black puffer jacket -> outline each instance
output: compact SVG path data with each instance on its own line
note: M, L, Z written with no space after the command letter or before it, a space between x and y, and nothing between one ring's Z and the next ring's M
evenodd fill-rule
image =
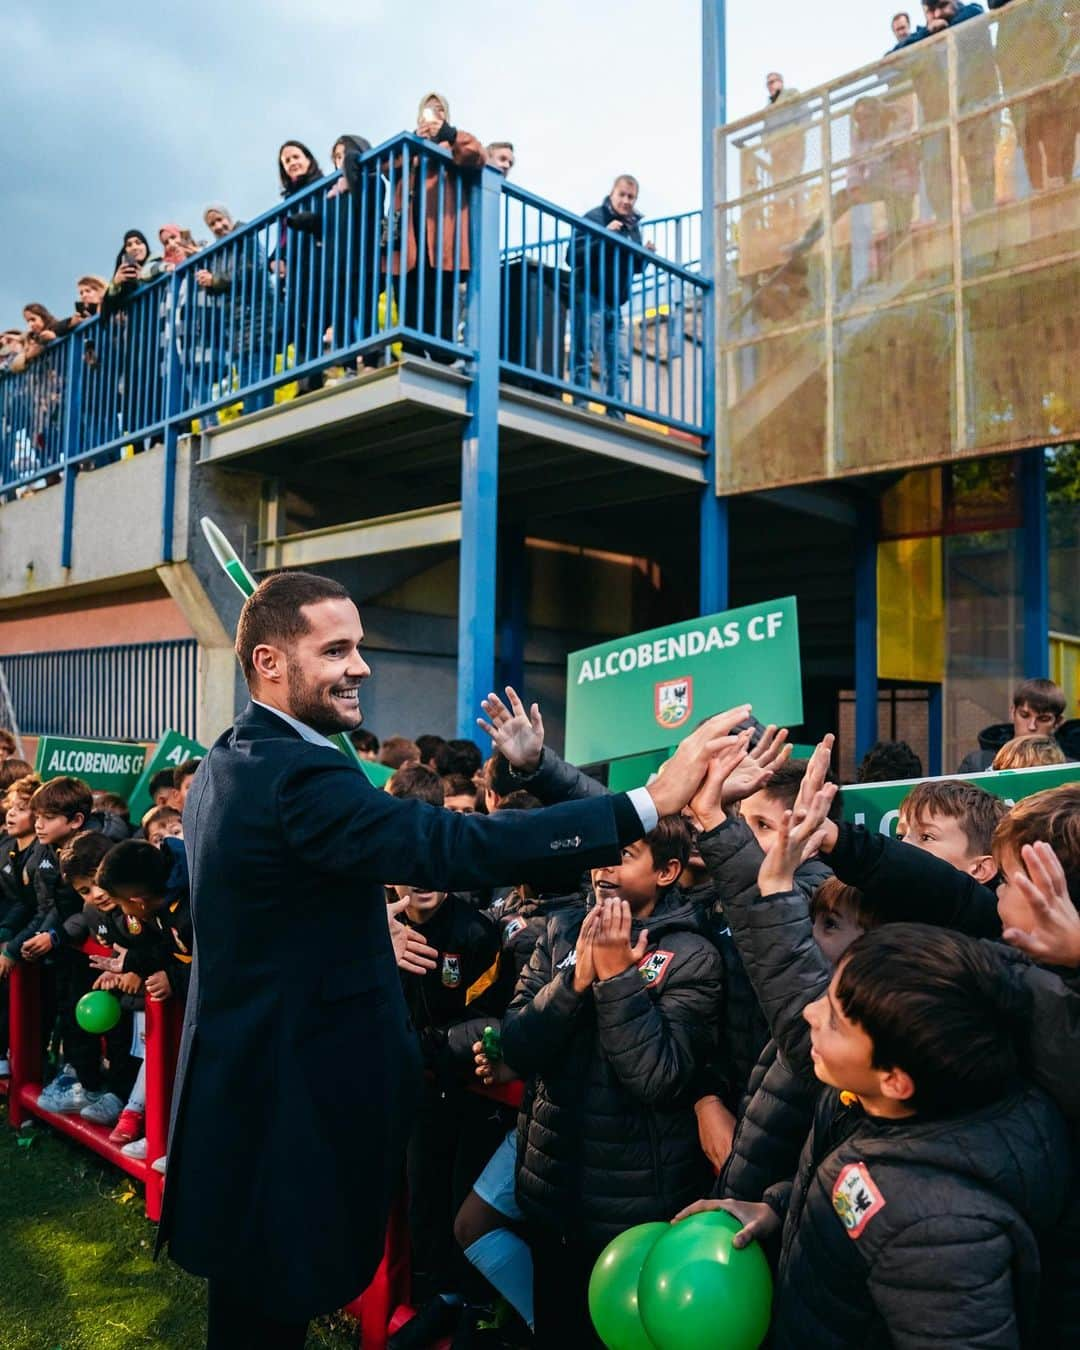
M779 1051L776 1042L769 1040L752 1072L733 1140L731 1152L713 1190L714 1197L758 1202L769 1188L793 1176L812 1124L818 1086L790 1070Z
M33 915L35 908L33 888L24 876L25 864L36 841L20 849L15 838L6 835L0 841L0 943L4 943L20 932Z
M857 1107L844 1107L835 1089L820 1088L813 1125L793 1187L776 1186L766 1197L786 1217L774 1315L774 1347L918 1347L941 1344L994 1347L1065 1344L1056 1330L1048 1337L1035 1328L1040 1316L1061 1327L1061 1309L1040 1308L1040 1239L1055 1254L1065 1230L1053 1231L1065 1214L1071 1174L1069 1138L1058 1108L1038 1089L1020 1086L994 1105L959 1119L893 1122L868 1117ZM765 897L731 911L732 929L787 1066L807 1084L815 1082L803 1007L828 987L829 965L814 941L803 895L797 891ZM1003 955L1003 978L1017 979L1023 995L1035 1001L1026 966ZM1061 1071L1051 1058L1043 1071L1053 1081ZM709 837L700 841L706 858Z
M714 1045L721 976L720 957L704 935L697 910L676 890L663 899L647 922L649 951L640 964L580 995L573 988L574 949L584 914L571 910L554 915L535 949L502 1024L503 1052L508 1063L529 1076L519 1122L518 1199L528 1219L548 1230L601 1246L630 1225L667 1218L707 1190L710 1169L699 1147L691 1084Z
M730 1031L725 1030L731 1063L740 1083L744 1087L771 1034L767 1011L761 1008L752 973L745 965L745 952L733 935L732 913L745 914L759 897L757 878L764 855L748 824L739 816L731 816L720 826L699 836L698 846L715 888L716 901L710 917L710 934L715 942L724 932L740 963L740 976L754 1000L755 1011L752 1017L748 1014ZM797 869L795 880L808 914L810 900L817 887L833 873L828 866L815 857ZM728 1015L738 1014L738 1004L729 1009ZM828 966L822 956L821 965L827 976Z
M553 915L572 909L582 918L585 912L585 900L581 893L550 897L525 896L520 888L515 888L481 912L482 916L497 925L500 939L500 966L499 983L495 1005L499 1010L498 1015L488 1007L486 1013L460 1022L448 1029L448 1045L450 1053L459 1063L472 1059L472 1046L480 1040L486 1026L501 1029L501 1011L513 996L520 976Z
M1064 1122L1051 1100L1037 1089L1019 1086L999 1101L967 1116L945 1120L884 1120L843 1105L836 1089L822 1088L797 1176L788 1194L771 1341L774 1350L951 1346L959 1348L1052 1345L1036 1338L1041 1270L1038 1241L1058 1219L1070 1171Z

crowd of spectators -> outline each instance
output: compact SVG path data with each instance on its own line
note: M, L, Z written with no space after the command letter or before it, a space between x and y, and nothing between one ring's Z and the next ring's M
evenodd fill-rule
M839 823L828 736L808 761L792 760L785 730L762 726L735 709L728 745L690 806L584 877L566 863L492 892L443 894L387 878L387 913L409 1013L426 1067L425 1093L408 1147L409 1224L417 1315L391 1338L392 1350L415 1350L451 1333L469 1347L498 1293L513 1319L484 1344L595 1345L586 1309L588 1276L604 1244L631 1225L723 1207L763 1243L776 1272L775 1345L853 1343L854 1326L876 1325L891 1344L933 1337L969 1345L1008 1323L1017 1343L1066 1344L1080 1331L1072 1277L1077 1207L1064 1114L1075 1120L1071 1008L1080 958L1080 786L1065 785L1010 804L966 780L927 779L910 746L879 742L861 763L858 782L909 779L895 840ZM4 821L0 855L0 1053L7 1045L6 977L21 962L41 969L43 1035L51 1065L39 1103L44 1113L78 1114L132 1157L146 1158L144 1000L186 1000L193 950L182 812L200 760L155 775L149 812L133 827L125 800L68 777L40 783L6 731L0 734ZM358 756L393 769L387 792L458 812L525 811L607 790L546 747L542 715L511 691L483 702L490 758L470 740L351 732ZM1009 720L979 738L995 769L1061 764L1078 746L1062 690L1047 680L1025 680L1013 691ZM104 1040L81 1029L74 1006L89 989L113 990L124 1014ZM490 1086L525 1080L519 1112L467 1090L478 1078ZM932 1224L918 1199L932 1168ZM864 1231L890 1239L854 1246Z

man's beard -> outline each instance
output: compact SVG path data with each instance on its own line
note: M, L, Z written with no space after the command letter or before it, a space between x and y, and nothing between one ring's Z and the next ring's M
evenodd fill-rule
M363 716L357 699L356 707L359 715L355 721L348 717L347 709L339 708L334 702L331 691L318 689L307 681L300 666L287 658L287 671L290 714L299 721L324 735L332 735L339 732L354 730L362 724ZM338 688L353 687L343 680Z

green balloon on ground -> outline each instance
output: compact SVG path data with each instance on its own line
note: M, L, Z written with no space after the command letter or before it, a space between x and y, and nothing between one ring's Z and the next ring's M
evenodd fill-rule
M121 1004L109 991L97 990L85 994L78 1002L75 1010L77 1023L85 1031L91 1034L104 1034L117 1025L121 1016Z
M742 1250L732 1247L732 1238L743 1226L734 1216L719 1210L703 1212L670 1227L648 1253L639 1282L639 1300L642 1322L656 1350L696 1350L709 1345L731 1350L757 1350L769 1330L773 1283L767 1260L756 1241Z
M609 1350L654 1350L641 1321L638 1304L638 1284L644 1263L654 1244L670 1230L668 1223L652 1222L635 1226L618 1235L603 1251L597 1261L589 1282L588 1299L591 1318L597 1334Z

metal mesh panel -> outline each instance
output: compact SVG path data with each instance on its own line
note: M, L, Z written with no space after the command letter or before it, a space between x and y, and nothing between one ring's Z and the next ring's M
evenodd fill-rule
M1080 401L1068 393L1068 353L1076 351L1080 247L1080 12L1055 0L1016 0L1001 10L963 23L877 63L724 129L717 255L725 260L718 283L719 353L727 403L720 420L719 490L740 491L805 480L807 464L820 464L823 477L937 462L990 449L1007 449L1080 435ZM803 386L815 391L800 407ZM765 451L756 438L767 428Z

